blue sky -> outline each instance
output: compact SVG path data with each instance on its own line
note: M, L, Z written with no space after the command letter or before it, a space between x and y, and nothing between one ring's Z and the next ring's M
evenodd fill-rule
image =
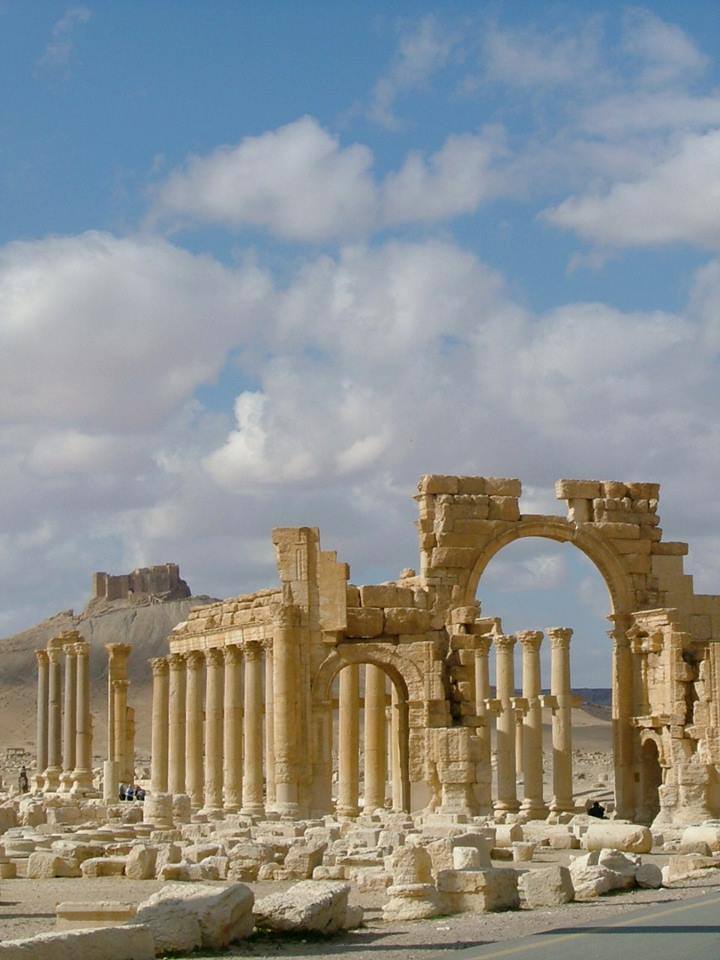
M465 3L91 2L78 4L0 0L0 580L0 633L9 633L86 597L90 571L177 560L195 589L226 596L273 580L268 531L276 523L320 525L324 544L351 563L355 582L390 577L416 561L412 487L423 471L521 476L526 512L557 511L551 485L559 476L660 481L664 535L691 540L690 568L701 590L718 592L718 352L720 348L720 29L716 3ZM496 557L479 592L487 614L504 613L508 628L545 626L543 616L577 627L581 686L608 669L602 582L583 559L542 541Z

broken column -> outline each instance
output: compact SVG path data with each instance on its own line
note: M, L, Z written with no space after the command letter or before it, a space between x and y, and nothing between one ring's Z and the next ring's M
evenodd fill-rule
M44 783L43 775L48 765L48 704L49 662L47 650L37 650L35 654L37 662L37 714L36 737L36 772L35 783L36 789L40 789Z
M572 698L570 674L570 641L573 634L572 629L552 627L546 630L551 642L551 694L553 707L552 722L553 754L553 796L550 806L551 811L556 812L574 811L572 775Z
M150 659L153 675L151 761L151 790L152 794L165 793L168 788L168 748L169 718L168 714L169 694L169 668L167 658Z
M514 675L514 660L513 653L516 640L515 636L498 634L493 637L496 653L496 696L500 703L500 710L496 722L496 751L497 797L493 806L497 817L509 812L517 812L519 806L517 798L515 744L515 710L513 702L515 692Z
M527 711L523 720L524 730L522 763L524 786L524 796L520 809L531 819L543 819L548 815L543 796L543 754L540 651L543 638L543 631L521 631L517 636L522 648L522 694L527 703Z
M204 807L207 812L218 814L223 809L223 727L224 657L221 649L214 648L206 651L206 688L205 733L205 784Z
M382 668L369 664L365 668L364 737L364 777L365 781L364 810L365 814L372 814L376 809L384 807L387 770L386 735L386 677Z
M343 668L339 674L338 753L338 763L339 771L337 812L339 816L356 817L359 812L358 802L359 790L359 719L360 707L359 684L359 666L354 663Z

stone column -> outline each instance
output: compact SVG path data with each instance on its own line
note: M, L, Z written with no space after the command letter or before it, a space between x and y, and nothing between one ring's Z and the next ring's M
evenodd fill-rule
M364 813L371 814L377 809L384 807L387 768L386 743L386 696L385 692L386 676L381 668L368 664L365 668L364 741L365 755L364 775L365 779Z
M124 781L130 783L134 783L135 777L135 737L136 729L135 712L134 708L128 706L126 709L126 736L124 748L124 754L125 766L123 776Z
M512 702L515 694L514 675L514 659L513 655L516 638L512 635L495 635L494 640L496 652L496 695L500 703L500 711L496 723L496 749L497 797L494 806L496 816L501 816L508 812L517 812L519 805L517 799L515 746L515 712Z
M359 812L358 802L359 790L359 724L360 706L359 683L359 665L351 664L342 669L339 674L338 735L338 762L339 770L337 816L356 817Z
M524 787L524 797L520 809L531 819L544 819L547 815L547 808L543 796L543 753L540 650L543 638L542 631L524 631L517 634L522 650L522 694L528 705L524 721L524 730L522 760Z
M401 756L401 738L400 703L395 683L391 681L391 704L390 741L392 809L398 813L404 809L404 798Z
M61 754L61 665L60 658L63 645L59 639L49 641L47 653L49 660L49 680L48 739L48 766L45 772L45 789L49 791L56 791L59 786L62 759Z
M75 760L75 767L72 774L72 793L77 794L84 794L93 790L92 754L92 720L90 704L90 679L89 666L90 644L84 641L79 641L74 644L73 654L76 665L76 692L75 701L76 717L74 725L76 733Z
M631 617L626 615L612 615L608 618L615 626L608 634L613 642L613 716L612 721L614 754L616 815L621 818L632 819L635 813L636 786L634 781L635 759L635 731L632 725L633 703L634 665L629 639L626 632L631 624Z
M205 659L201 651L190 651L185 655L186 665L186 690L185 711L186 729L185 752L185 763L186 779L185 792L190 796L192 809L197 810L202 807L204 798L203 757L203 668Z
M275 750L276 811L286 817L298 817L300 813L298 752L304 731L298 729L298 704L300 616L299 608L292 604L284 604L276 611L273 623L274 744Z
M63 757L62 761L63 771L61 778L62 788L69 791L72 785L72 774L75 769L76 739L76 703L77 665L75 649L75 638L73 640L66 642L64 647L65 661L63 720Z
M244 721L244 770L242 810L244 814L261 816L264 812L263 795L262 736L262 649L258 643L248 643L245 648Z
M151 756L151 794L166 793L168 788L168 744L169 722L168 708L169 704L169 666L166 658L155 658L150 660L153 674Z
M265 773L266 795L266 809L273 809L276 800L275 791L275 765L274 742L274 691L273 668L273 655L271 647L266 647L265 652Z
M168 792L172 794L181 794L185 792L185 750L186 728L185 708L186 692L186 663L183 655L175 653L169 656L170 679L169 684L169 733L168 756Z
M242 684L242 651L238 645L229 645L224 648L225 667L224 680L223 782L223 807L227 813L238 813L242 805L242 714L243 689Z
M38 650L35 652L37 663L37 709L36 742L36 787L40 789L44 772L48 765L48 685L49 677L48 672L49 658L46 650Z
M572 772L572 697L570 675L570 642L573 632L570 628L548 628L547 632L551 642L551 694L555 704L552 721L553 755L553 796L550 806L551 811L556 812L574 811Z
M492 747L491 743L492 721L492 714L487 707L487 701L491 699L489 672L489 653L491 641L490 636L477 636L474 652L475 682L475 713L484 723L477 728L479 751L479 765L481 769L475 793L478 806L478 812L482 815L490 814L492 807Z
M223 698L224 686L224 655L222 649L214 648L206 651L205 762L205 811L216 813L223 810L223 740L224 718Z
M129 683L128 679L114 679L112 683L114 745L113 756L118 775L124 781L127 774L127 758L126 754L127 740L127 694Z

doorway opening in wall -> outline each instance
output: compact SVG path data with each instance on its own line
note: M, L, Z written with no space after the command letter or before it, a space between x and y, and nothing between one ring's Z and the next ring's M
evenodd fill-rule
M612 607L606 582L595 564L574 545L542 538L529 538L509 543L494 556L483 573L477 591L483 617L500 617L504 635L527 630L542 631L549 627L569 627L574 632L570 642L570 683L573 693L583 702L572 710L572 790L577 807L597 801L610 813L614 805L614 767L612 713L612 644L606 633L612 625L607 619ZM551 678L551 641L546 633L540 647L541 677L540 685L545 698L542 713L543 774L545 803L553 799L553 711L550 696ZM516 712L517 801L522 803L524 790L523 749L524 717L520 707ZM522 650L519 642L514 649L515 695L522 699ZM491 684L494 676L494 652L490 651ZM497 797L497 783L494 777L493 797Z
M335 808L339 815L356 816L362 812L371 814L379 808L401 812L409 810L409 742L407 698L399 683L380 666L370 663L353 663L342 667L332 682L332 795Z
M656 741L653 737L648 737L642 744L640 748L640 785L638 803L638 810L636 818L640 823L651 824L660 811L659 788L662 784L662 771L659 760L659 753Z

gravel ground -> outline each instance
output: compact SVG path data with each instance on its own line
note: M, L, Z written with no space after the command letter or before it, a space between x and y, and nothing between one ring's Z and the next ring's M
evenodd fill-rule
M720 889L720 871L709 871L707 876L680 882L671 889L630 891L600 898L592 902L571 904L554 908L486 914L467 914L427 921L385 923L380 912L384 894L360 895L354 890L350 900L365 907L365 922L362 928L328 940L311 937L293 938L257 934L223 954L194 953L193 960L208 960L217 956L266 958L322 957L328 960L345 960L356 952L372 950L374 960L415 960L428 952L441 949L452 951L520 937L543 931L580 924L593 924L618 917L644 904L649 906L690 897ZM131 881L124 878L100 878L96 879L6 880L0 886L0 940L10 940L54 929L56 904L65 901L117 900L136 904L164 885L161 881ZM291 885L274 882L250 884L258 898ZM547 856L545 863L567 857ZM661 863L666 857L643 857Z

